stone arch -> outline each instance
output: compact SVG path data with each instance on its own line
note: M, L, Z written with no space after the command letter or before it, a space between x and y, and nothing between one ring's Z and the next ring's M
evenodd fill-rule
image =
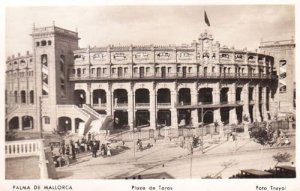
M33 129L34 127L34 118L31 116L26 115L22 117L22 129L25 130Z
M18 116L15 116L11 118L8 122L8 126L9 130L16 130L20 129L19 118Z

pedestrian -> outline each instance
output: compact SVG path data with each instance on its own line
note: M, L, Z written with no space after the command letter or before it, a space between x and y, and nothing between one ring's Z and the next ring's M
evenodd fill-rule
M88 140L86 145L88 153L89 152L91 151L90 143L91 145L92 141Z
M66 150L65 154L69 156L70 154L70 149L69 145L66 145Z
M76 141L74 147L75 145L75 150L76 154L79 154L79 144L78 140Z
M92 152L92 157L96 158L97 156L97 145L96 141L93 141Z
M107 156L110 157L111 155L111 148L109 144L107 144Z
M65 155L65 145L63 143L60 147L59 152L60 154Z
M106 145L102 144L100 149L101 151L101 155L104 156L105 154L105 146Z
M75 160L76 158L76 153L75 144L71 144L71 145L72 159Z

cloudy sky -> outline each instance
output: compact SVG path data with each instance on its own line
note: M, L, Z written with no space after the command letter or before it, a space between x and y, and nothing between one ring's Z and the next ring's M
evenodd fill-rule
M12 7L6 8L6 55L16 54L18 52L25 53L26 50L32 50L31 37L29 36L34 22L37 27L51 26L53 21L55 21L55 25L64 28L71 30L78 28L80 39L80 47L95 46L106 46L110 44L119 45L162 44L160 45L190 43L198 38L199 34L207 28L204 21L204 9L207 12L211 25L208 29L212 32L214 39L219 41L223 45L234 46L237 48L247 48L253 50L258 48L260 41L291 39L294 35L295 25L294 7L285 5L236 6L207 6L112 6L106 7L102 6L96 7Z

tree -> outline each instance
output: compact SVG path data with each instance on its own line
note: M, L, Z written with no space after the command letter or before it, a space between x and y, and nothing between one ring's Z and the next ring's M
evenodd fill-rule
M276 161L275 167L276 166L280 163L283 162L289 162L291 158L291 154L290 154L286 152L284 153L278 153L275 155L273 155L273 160Z
M262 170L262 160L263 154L262 149L263 151L264 146L268 145L272 146L275 142L274 141L274 130L271 128L266 128L266 124L261 123L261 125L263 125L264 126L260 126L260 123L255 123L251 131L250 137L252 137L254 141L260 144L261 146L261 161L260 165Z
M258 124L255 124L251 131L251 136L255 142L256 142L263 146L268 145L272 146L274 143L274 139L273 134L274 136L274 130L270 128L261 127L260 128Z

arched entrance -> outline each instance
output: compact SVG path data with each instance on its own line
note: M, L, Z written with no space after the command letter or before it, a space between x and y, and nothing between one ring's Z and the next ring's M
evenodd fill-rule
M74 98L75 104L79 106L80 107L84 104L86 103L86 95L84 90L75 90L74 96L75 96Z
M118 110L114 112L114 128L120 129L127 128L128 126L128 112L125 110Z
M221 94L220 97L220 102L223 103L228 103L228 94L229 88L222 88L220 94Z
M157 103L171 103L171 97L170 90L166 88L161 88L163 89L158 89L157 94Z
M190 105L191 103L191 96L190 89L188 88L181 88L179 91L178 100L180 105Z
M22 129L25 130L32 129L34 128L34 124L33 117L29 116L23 116L22 119Z
M178 122L179 126L182 126L191 125L191 110L189 109L179 109L178 112Z
M157 124L163 126L171 126L171 111L169 110L159 110L157 113Z
M141 88L143 89L137 89L135 92L135 101L137 104L150 103L150 93L148 89Z
M213 102L213 97L212 93L213 89L211 88L201 88L198 92L198 102L202 104L212 104Z
M9 124L9 130L16 130L20 128L19 124L20 126L19 121L19 117L16 116L14 117L10 120L8 126Z
M102 89L97 89L93 91L93 106L98 107L96 106L101 106L101 104L106 104L106 91Z
M121 105L123 104L127 104L128 102L128 94L126 90L124 89L118 89L114 90L113 94L114 100L114 104L115 106L121 104Z
M150 126L150 112L147 110L137 110L136 113L136 127L143 127Z
M66 133L67 131L71 131L72 127L71 120L71 118L63 116L64 117L59 117L58 120L58 129L57 129L59 133Z

